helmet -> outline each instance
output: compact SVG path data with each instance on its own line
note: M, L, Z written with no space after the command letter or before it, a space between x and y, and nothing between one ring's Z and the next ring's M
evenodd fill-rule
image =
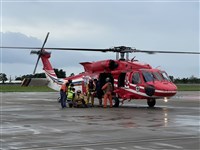
M109 82L110 80L110 78L108 76L106 79L106 82Z
M64 84L68 85L69 83L67 79L65 82L64 80Z
M81 92L81 90L77 90L77 93L80 94Z

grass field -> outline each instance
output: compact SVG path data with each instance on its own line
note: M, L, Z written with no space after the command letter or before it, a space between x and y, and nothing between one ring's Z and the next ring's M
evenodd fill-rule
M55 91L51 89L46 86L33 86L23 87L19 85L2 85L1 83L0 88L0 92L53 92ZM200 91L200 84L181 84L177 85L178 89L178 91Z
M1 84L0 91L1 92L53 92L55 91L46 86L32 86L24 87L23 85L23 87L19 85L8 85L2 86Z
M200 91L200 84L179 84L177 85L178 91Z

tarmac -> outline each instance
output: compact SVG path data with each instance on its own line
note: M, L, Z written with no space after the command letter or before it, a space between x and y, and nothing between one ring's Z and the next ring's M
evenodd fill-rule
M125 101L124 105L117 108L103 108L99 107L89 108L71 108L61 109L60 104L56 101L60 93L54 92L44 92L30 93L24 92L18 93L0 93L1 97L1 140L0 138L1 144L0 146L2 150L26 150L30 149L39 150L162 150L200 150L200 92L179 92L166 103L162 100L157 100L157 103L154 108L148 108L146 100L139 100ZM98 103L96 99L95 103Z

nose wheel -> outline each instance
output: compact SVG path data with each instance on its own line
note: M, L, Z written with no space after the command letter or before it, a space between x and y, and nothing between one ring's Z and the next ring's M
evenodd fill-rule
M149 107L154 107L156 103L156 99L152 98L148 98L150 99L147 99L147 103Z

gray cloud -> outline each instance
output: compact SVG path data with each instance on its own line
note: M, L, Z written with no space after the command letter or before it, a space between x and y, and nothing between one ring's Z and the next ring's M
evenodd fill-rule
M2 44L9 46L41 46L47 32L50 31L50 36L45 47L72 47L95 48L107 48L121 45L132 46L141 49L158 50L199 51L199 26L198 22L199 14L199 6L194 2L145 2L108 2L110 3L102 2L84 2L80 3L76 2L67 2L63 3L55 2L40 2L34 1L26 3L3 3L2 18ZM153 67L161 66L171 74L177 77L181 77L193 75L199 76L199 56L175 55L161 55L131 54L132 58L135 55L142 61L152 64ZM82 68L78 63L84 61L92 61L104 59L115 58L115 54L109 53L104 54L100 53L76 52L70 52L52 51L52 56L51 60L53 65L58 68L67 68L68 65L72 68ZM1 63L17 63L34 65L36 57L29 55L29 51L17 50L19 51L3 50L2 53L3 58ZM9 73L16 74L13 68ZM26 75L26 68L21 71ZM81 69L74 69L74 71ZM187 62L184 66L183 63Z

